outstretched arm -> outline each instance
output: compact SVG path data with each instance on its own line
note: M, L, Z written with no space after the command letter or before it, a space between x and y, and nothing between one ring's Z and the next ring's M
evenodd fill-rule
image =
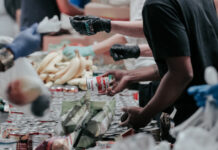
M144 38L145 36L144 37L143 26L143 22L141 21L111 21L111 32L118 33L129 36L135 37L139 37Z

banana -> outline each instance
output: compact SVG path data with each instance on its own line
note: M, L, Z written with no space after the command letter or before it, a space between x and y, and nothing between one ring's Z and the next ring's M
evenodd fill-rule
M55 83L56 84L62 84L66 83L66 82L74 77L76 77L74 76L78 73L80 66L80 56L78 51L75 51L76 55L76 57L71 60L70 67L64 74L61 78L56 80Z
M59 55L55 57L48 65L42 72L45 73L54 73L58 72L58 68L55 67L55 64L60 62L62 59L62 55Z
M85 68L87 71L92 70L93 62L91 58L92 57L86 57L85 66Z
M75 78L81 77L86 66L86 62L85 58L81 56L80 59L80 66L79 70L75 76Z
M74 79L73 79L67 82L67 84L75 86L79 85L81 78L76 78Z
M47 66L57 55L58 57L58 53L56 52L51 52L53 53L49 53L42 61L39 66L37 70L37 73L40 74Z
M43 74L45 73L39 75L39 76L42 81L44 81L48 76L48 74Z
M70 68L70 64L67 65L69 66L67 66L55 74L54 79L55 80L59 79L59 77L60 79L62 75L63 76Z

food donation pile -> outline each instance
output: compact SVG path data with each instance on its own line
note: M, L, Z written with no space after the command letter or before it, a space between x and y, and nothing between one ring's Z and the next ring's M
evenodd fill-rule
M115 113L116 103L115 99L110 100L106 101L90 101L90 94L86 93L80 100L72 101L67 101L63 102L62 107L61 120L61 124L63 129L61 132L62 135L69 135L66 137L58 137L49 139L45 141L36 148L36 150L43 150L49 148L53 150L57 150L65 148L66 149L72 149L72 147L77 148L86 148L94 145L97 140L107 131Z
M68 59L64 57L61 51L57 51L55 52L51 52L46 55L43 59L40 64L34 64L35 69L36 68L37 72L42 80L46 85L47 87L51 87L53 85L61 85L65 84L78 86L81 90L87 90L86 82L86 78L92 77L93 75L93 71L97 70L97 67L93 65L93 62L91 57L84 57L80 56L79 52L75 51L75 55L72 59Z

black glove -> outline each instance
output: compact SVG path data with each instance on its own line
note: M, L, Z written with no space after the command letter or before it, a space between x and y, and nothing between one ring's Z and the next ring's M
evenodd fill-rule
M111 31L111 21L109 19L105 19L93 16L77 16L73 17L70 17L70 22L74 29L81 34L86 35L93 35L97 33L98 32L104 31L108 33Z
M119 44L115 44L115 46L114 44L110 50L110 54L116 62L117 61L122 59L133 58L138 58L140 55L140 48L137 46L128 46Z
M31 108L32 113L36 116L41 117L44 115L45 109L46 111L49 107L50 103L50 99L49 97L45 95L42 95L40 96L32 103Z

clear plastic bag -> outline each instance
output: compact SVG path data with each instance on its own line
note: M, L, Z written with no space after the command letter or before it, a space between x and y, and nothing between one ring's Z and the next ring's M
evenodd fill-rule
M20 58L14 62L14 66L7 70L7 71L0 73L0 97L6 100L8 100L8 87L10 83L18 79L23 78L23 79L27 78L31 79L34 84L32 85L35 86L36 86L40 88L40 94L43 95L50 96L50 94L47 88L46 88L36 72L30 63L28 59L24 58ZM17 106L15 105L17 108L23 110L21 111L27 114L32 114L31 110L31 104L28 104L24 106ZM29 86L31 86L30 84ZM36 84L38 85L35 85Z

